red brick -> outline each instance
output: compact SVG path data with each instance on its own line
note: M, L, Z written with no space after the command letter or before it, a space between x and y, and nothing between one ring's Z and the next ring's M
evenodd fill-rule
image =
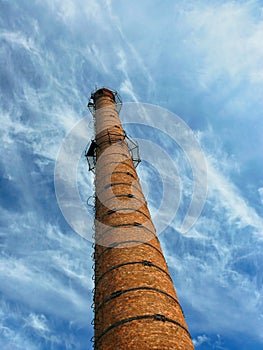
M194 349L181 308L151 218L124 136L124 132L117 112L113 93L107 89L101 89L94 94L95 110L95 127L97 148L96 153L97 160L95 185L96 189L95 207L96 211L95 234L95 292L94 297L95 319L95 350L145 350L164 349L183 350Z

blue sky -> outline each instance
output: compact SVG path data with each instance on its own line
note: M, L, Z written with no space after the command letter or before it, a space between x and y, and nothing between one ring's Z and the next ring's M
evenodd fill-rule
M75 124L85 116L91 120L86 107L91 91L97 86L110 86L119 92L124 102L138 102L158 105L178 115L193 131L200 143L206 158L208 181L208 195L202 215L187 235L181 235L177 229L177 220L181 220L189 197L192 175L179 154L163 135L159 135L159 143L171 156L185 187L177 217L160 237L161 242L187 321L196 349L263 349L263 221L262 216L263 194L262 160L263 100L263 1L149 1L33 0L0 0L0 83L1 147L0 170L1 174L0 225L0 349L50 349L92 349L89 340L92 335L92 275L91 244L73 231L62 215L56 200L54 185L54 171L57 154L65 136ZM159 177L154 175L155 183L151 182L149 174L161 171L162 163L157 159L153 168L147 163L148 155L144 153L145 160L138 169L152 212L158 210ZM87 199L92 193L92 175L87 173L85 159L80 159L78 182L82 196ZM134 137L144 130L146 139L156 141L157 137L147 128L138 130L131 126L128 132ZM87 136L87 144L92 134L91 129ZM164 117L163 124L168 128L167 122Z

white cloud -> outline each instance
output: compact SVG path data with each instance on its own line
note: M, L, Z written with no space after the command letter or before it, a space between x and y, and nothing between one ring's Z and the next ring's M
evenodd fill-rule
M74 1L70 0L60 1L62 0L55 0L51 1L49 0L44 1L46 2L53 13L56 16L63 21L69 21L75 18L77 11L76 12L77 9Z
M206 235L205 240L201 236L194 238L186 236L176 237L176 247L171 247L172 238L171 235L164 240L161 236L162 246L172 274L179 299L183 304L187 306L187 320L190 332L205 332L209 333L218 332L231 335L235 332L247 332L246 324L249 323L252 327L249 332L251 337L251 330L253 327L253 335L259 338L261 337L261 322L260 318L255 316L262 307L262 298L256 282L240 271L235 271L233 263L237 250L246 250L244 246L239 247L237 243L230 246L223 237L219 238L220 232L216 231L216 226L210 225L208 221L206 226L206 230L201 233Z
M90 20L96 21L98 24L102 22L104 16L103 9L99 1L92 1L70 0L46 0L44 1L40 1L46 3L54 15L55 16L67 25L71 25L78 24L73 22L75 22L81 19L86 18Z
M260 16L255 15L255 11L261 11L256 2L252 1L246 3L230 2L220 3L202 2L198 1L187 10L179 12L179 25L182 25L186 35L187 47L196 54L200 61L195 62L198 79L197 81L205 87L209 87L213 80L221 74L228 74L231 79L235 79L236 84L243 79L247 79L252 82L259 81L262 74L263 47L260 44L263 33L263 22L257 18ZM182 5L176 5L176 10L180 9Z
M74 320L79 324L86 324L88 315L90 301L90 292L93 287L92 278L92 260L90 257L92 250L89 243L87 243L76 234L67 235L65 230L63 235L58 228L48 225L32 214L29 225L26 224L25 218L17 216L12 226L12 237L8 237L2 249L3 252L0 258L0 268L1 274L0 291L10 300L15 303L23 303L24 307L28 308L38 315L43 315L47 313L53 317L59 317L67 321ZM26 325L45 328L45 320L42 316L34 317L32 315L27 320ZM10 249L12 252L12 257L7 253ZM88 294L84 296L83 290L86 290ZM25 243L30 241L30 247ZM48 330L48 325L46 322L46 329Z
M45 194L51 185L41 187L41 194L36 190L51 174L47 167L51 168L63 136L81 116L85 107L87 90L100 80L114 82L127 97L135 101L145 97L143 86L151 87L158 86L159 98L176 100L172 91L177 76L183 77L183 81L204 89L209 89L220 76L226 75L234 86L243 80L258 84L262 82L262 22L256 19L253 12L255 2L239 3L183 2L177 4L175 14L168 16L169 6L162 6L162 17L157 6L145 2L137 5L144 13L137 12L138 20L129 14L132 3L124 7L108 2L101 4L97 1L47 0L51 12L42 12L48 16L48 26L35 21L32 37L25 34L22 28L3 31L1 38L9 43L11 48L25 50L29 53L33 70L43 78L43 83L36 88L31 81L31 73L27 72L27 78L16 80L14 100L10 102L9 110L2 115L3 138L7 147L1 156L5 167L5 177L17 185L26 204L21 212L13 213L3 209L2 214L6 228L3 233L3 253L0 260L1 278L1 291L5 298L13 301L15 312L0 304L1 321L11 316L17 326L23 319L27 329L33 329L48 341L52 337L60 344L76 347L71 337L67 335L62 343L55 339L53 325L46 313L53 318L86 325L88 317L93 317L88 313L92 290L90 249L81 238L68 232L66 224L62 231L52 221L49 205L54 199ZM258 336L262 319L257 319L258 312L262 307L260 274L254 277L239 269L238 261L248 259L252 254L252 265L259 269L255 255L259 257L260 242L245 229L249 226L252 232L262 233L262 220L231 179L227 168L218 166L222 161L218 154L214 154L209 160L209 177L210 189L208 205L215 210L210 217L201 218L194 229L185 237L178 237L179 252L166 249L166 255L170 265L176 273L176 285L179 291L200 315L200 322L193 317L194 328L201 334L211 326L231 332L239 328L244 331L247 323L253 326L253 331ZM29 339L25 339L25 333L0 322L0 331L7 341L0 340L0 349L40 349ZM41 173L35 184L25 163L37 155L47 159L38 158L35 162ZM22 104L27 106L28 122L19 121ZM209 341L204 333L195 339L196 346ZM65 25L65 32L56 33L56 20ZM26 19L31 23L33 18L22 11L19 23ZM39 204L41 198L46 200L46 207ZM26 313L20 310L21 305L27 309ZM81 176L81 187L85 179ZM263 197L261 187L258 194ZM127 21L132 27L125 26Z
M99 71L102 68L105 74L110 74L110 69L108 64L107 66L108 59L105 59L106 56L104 52L103 54L103 49L99 46L98 46L94 43L92 43L88 49L89 51L89 57L93 64L98 67Z
M262 255L261 251L262 243L263 221L253 206L253 200L249 202L234 183L234 174L238 167L232 159L222 152L218 144L211 154L211 150L206 148L208 177L208 196L205 210L195 225L187 235L181 236L173 230L164 237L160 236L167 261L172 270L178 294L182 296L187 305L199 315L198 320L190 313L187 320L192 331L215 332L219 331L225 334L236 331L241 332L246 332L246 327L242 325L241 319L253 325L254 335L261 338L261 321L257 311L262 309L262 301L261 288L262 284L261 263ZM197 347L206 338L196 337L195 342ZM259 195L263 191L259 188Z
M235 222L240 228L250 226L256 229L256 232L262 236L263 230L263 220L257 213L252 206L247 203L240 193L240 192L233 182L217 169L216 165L218 162L217 158L212 159L211 156L208 160L208 172L209 190L209 194L214 198L215 202L215 207L219 206L226 209L228 218L230 222Z
M45 333L50 331L48 326L46 317L42 314L38 314L30 313L30 315L25 320L24 328L25 327L31 327L35 330L41 334L41 333Z
M197 347L203 344L204 343L205 343L209 342L209 338L204 334L202 335L197 336L197 338L195 339L193 339L193 343L195 347Z
M39 53L39 51L35 42L33 38L25 36L25 34L19 31L15 32L9 31L2 31L0 34L2 39L6 40L7 41L11 44L13 45L17 45L32 53Z
M142 74L147 78L148 82L151 87L152 90L154 86L154 81L147 67L147 65L145 61L136 48L136 46L131 43L123 32L121 24L117 14L114 14L112 2L111 0L106 0L106 4L109 14L109 16L112 22L116 27L123 41L127 46L131 54L133 59L136 63L137 68L140 70L141 74Z
M134 91L134 89L130 80L127 78L121 83L120 90L123 94L125 94L131 98L133 102L138 102L138 99Z

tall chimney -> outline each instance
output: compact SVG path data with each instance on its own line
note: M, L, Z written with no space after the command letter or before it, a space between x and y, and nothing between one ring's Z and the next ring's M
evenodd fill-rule
M94 349L99 350L148 350L159 349L185 350L194 349L181 306L175 291L147 205L135 168L139 160L131 155L130 142L122 127L119 117L120 99L117 93L106 88L101 88L92 94L88 105L94 117L95 137L86 155L89 161L90 167L95 173L95 239L94 264L95 268L94 311Z

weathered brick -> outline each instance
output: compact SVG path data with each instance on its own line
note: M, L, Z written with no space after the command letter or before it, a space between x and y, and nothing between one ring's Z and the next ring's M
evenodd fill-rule
M187 327L160 245L130 154L116 108L113 93L107 89L100 89L94 94L95 110L95 128L97 148L96 153L97 160L95 184L96 192L95 207L96 211L95 234L95 290L94 299L95 317L94 332L96 350L159 350L164 349L183 350L194 349Z

